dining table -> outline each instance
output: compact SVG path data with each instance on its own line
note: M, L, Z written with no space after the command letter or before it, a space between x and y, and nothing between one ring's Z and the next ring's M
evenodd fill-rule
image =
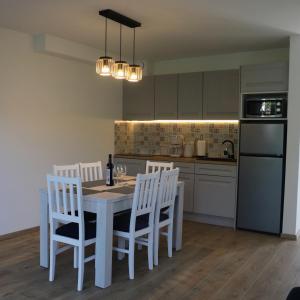
M114 215L126 210L131 209L135 184L135 177L131 176L125 176L119 183L113 186L106 186L104 180L91 181L82 183L82 202L84 211L91 212L96 214L96 234L95 257L95 286L102 288L106 288L110 286L112 282L112 265L113 231L113 221ZM49 218L48 195L47 188L40 188L40 267L49 268ZM178 180L177 189L177 193L174 210L173 243L173 248L177 251L182 250L182 233L183 213L184 191L184 183Z

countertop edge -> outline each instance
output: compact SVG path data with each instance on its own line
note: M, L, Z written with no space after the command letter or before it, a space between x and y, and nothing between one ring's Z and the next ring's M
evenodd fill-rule
M139 155L119 154L115 154L114 157L117 158L133 159L142 160L166 161L171 161L176 162L202 164L211 164L224 165L237 166L237 161L226 161L210 159L200 159L193 157L189 158L181 157L173 157L169 156L153 155L150 156L146 155Z

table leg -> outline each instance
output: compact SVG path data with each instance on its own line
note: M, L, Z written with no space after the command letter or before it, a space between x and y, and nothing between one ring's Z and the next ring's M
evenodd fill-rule
M178 251L182 249L182 232L183 216L183 212L184 192L184 183L180 183L178 186L177 198L176 198L174 210L174 216L173 237L173 248L175 248L177 252Z
M49 259L49 240L48 233L49 229L48 224L48 199L47 192L41 191L40 194L40 266L43 267L48 268L49 266L48 257Z
M111 201L100 201L97 205L97 229L96 242L95 265L95 285L102 288L105 288L111 285L112 271L112 251L113 229L113 214L112 205Z

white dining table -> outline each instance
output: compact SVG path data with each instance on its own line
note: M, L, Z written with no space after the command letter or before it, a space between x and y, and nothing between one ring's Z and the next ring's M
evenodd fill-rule
M113 235L113 214L132 208L133 193L114 192L113 189L121 189L118 185L111 187L111 193L109 188L102 185L89 187L84 187L83 183L83 210L86 211L96 213L97 217L96 228L95 265L95 286L102 288L110 287L112 280L112 257ZM48 200L48 193L45 187L40 190L40 267L49 268L49 223ZM182 246L182 232L183 212L184 190L184 182L178 182L177 193L174 212L173 246L176 251L181 250ZM134 187L134 177L128 179L128 185L132 184Z

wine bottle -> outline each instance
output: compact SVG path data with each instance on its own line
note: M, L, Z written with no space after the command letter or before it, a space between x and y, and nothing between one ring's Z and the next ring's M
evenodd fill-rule
M113 174L113 170L114 166L112 162L112 154L109 154L109 157L106 170L106 185L109 186L113 186L114 184Z

